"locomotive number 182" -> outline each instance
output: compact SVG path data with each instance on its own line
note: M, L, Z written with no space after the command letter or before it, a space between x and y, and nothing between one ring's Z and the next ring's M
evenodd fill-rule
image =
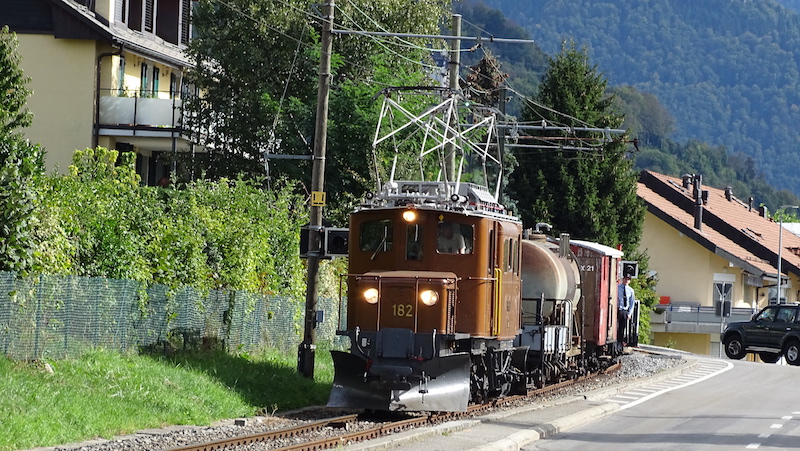
M393 316L400 317L413 317L413 306L410 304L393 304Z

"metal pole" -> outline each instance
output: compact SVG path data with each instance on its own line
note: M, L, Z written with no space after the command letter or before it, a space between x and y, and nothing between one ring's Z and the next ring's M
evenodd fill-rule
M318 100L314 144L314 157L312 167L312 195L310 209L308 267L308 277L305 308L304 339L298 349L298 370L305 378L314 378L317 297L318 293L318 274L321 250L322 209L325 203L324 182L329 94L332 44L332 29L334 17L335 0L329 0L323 7L323 25L321 37L321 54L319 68Z
M800 208L800 206L796 205L781 205L776 213L780 215L779 222L779 231L778 256L777 269L778 275L776 301L777 304L781 304L782 274L781 270L782 258L782 231L783 215L781 214L781 210L790 209L795 209Z
M460 48L461 24L462 15L454 14L452 17L452 33L455 39L452 39L451 44L449 67L449 87L451 91L451 95L455 95L459 90ZM455 152L456 146L452 141L454 138L453 133L448 132L447 135L448 142L445 153L445 177L447 182L452 182L455 178L455 167L456 157ZM455 116L450 121L450 127L458 127L458 121Z
M780 219L779 226L779 237L778 250L777 273L777 285L776 304L782 304L781 299L782 277L781 271L782 249L782 215L779 210Z

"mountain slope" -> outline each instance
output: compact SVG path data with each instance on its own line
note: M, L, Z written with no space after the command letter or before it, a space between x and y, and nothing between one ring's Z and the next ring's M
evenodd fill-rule
M677 120L673 139L680 141L695 138L716 145L723 145L731 152L740 151L751 157L773 186L800 193L800 178L794 177L795 168L800 167L800 57L794 53L800 48L800 15L772 0L707 0L687 2L663 0L544 0L521 2L514 0L483 0L486 5L500 10L528 31L542 49L551 54L559 52L562 42L571 39L587 48L591 59L608 78L610 85L632 85L641 91L653 93Z

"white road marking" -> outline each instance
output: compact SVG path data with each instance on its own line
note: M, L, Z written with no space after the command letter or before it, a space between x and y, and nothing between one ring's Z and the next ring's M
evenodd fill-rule
M698 383L716 376L725 372L733 368L733 364L731 362L721 361L715 361L714 363L720 362L724 364L724 367L711 373L706 374L700 377L681 384L664 389L643 397L637 400L624 405L620 406L620 411L642 403L655 397L668 392L682 388ZM707 362L704 366L701 362L701 365L711 369L712 369L718 366ZM677 378L674 380L682 380L686 378Z

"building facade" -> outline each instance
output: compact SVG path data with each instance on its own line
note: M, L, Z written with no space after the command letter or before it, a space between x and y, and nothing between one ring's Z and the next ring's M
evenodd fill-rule
M726 322L748 320L755 311L771 303L800 301L800 238L770 219L767 209L754 207L752 198L746 202L735 197L730 188L720 189L702 186L702 177L688 174L682 178L671 177L649 171L642 171L637 189L638 195L648 205L641 244L650 257L650 269L656 272L658 280L656 289L661 301L651 316L654 343L701 354L723 356L719 342L720 334ZM778 296L778 255L781 259L782 287Z
M47 153L46 163L49 170L66 171L75 150L98 146L137 153L137 170L146 184L155 184L170 173L174 159L169 157L179 152L198 152L183 124L183 103L190 91L186 83L186 72L190 62L183 52L190 38L191 0L4 0L0 6L0 26L7 25L17 36L22 69L31 80L28 88L33 92L27 106L34 115L32 126L24 130L28 139L43 146Z

